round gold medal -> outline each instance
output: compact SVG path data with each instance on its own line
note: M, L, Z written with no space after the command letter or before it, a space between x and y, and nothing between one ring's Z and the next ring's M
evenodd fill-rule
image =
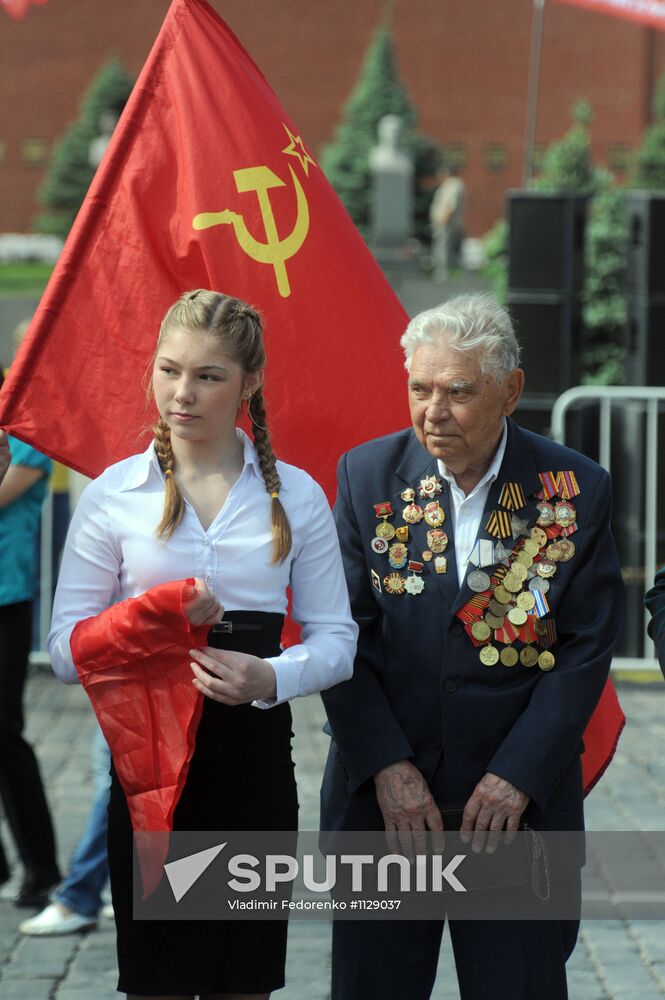
M503 581L503 587L512 594L518 593L521 589L522 585L522 581L518 579L514 574L508 572Z
M445 521L445 513L438 501L432 501L425 506L424 517L427 524L432 527L438 527Z
M547 540L547 535L542 529L538 527L534 527L531 532L531 539L537 544L539 548L546 544Z
M484 621L477 621L472 625L471 632L474 638L479 641L485 641L490 637L491 633L490 626Z
M554 508L554 515L556 523L563 527L568 527L574 523L576 516L576 511L574 506L568 501L559 501Z
M488 611L485 616L485 620L488 625L493 629L498 629L504 626L504 616L495 615Z
M537 574L543 578L548 579L555 575L557 568L556 563L550 560L541 560L537 565Z
M479 653L479 657L482 663L487 666L492 666L499 662L499 653L495 646L489 645L482 648Z
M531 567L533 560L532 556L525 549L519 553L516 558L516 563L523 566L527 569Z
M500 658L501 662L504 666L511 667L517 664L519 657L517 650L511 646L507 646L501 651Z
M542 671L547 672L553 668L555 664L555 657L550 651L543 651L538 658L538 665Z
M502 617L506 614L510 606L508 603L503 604L494 598L492 598L489 603L488 608L492 615Z
M516 602L518 608L526 612L527 612L533 609L535 605L535 596L530 592L524 592L517 595Z
M511 623L519 627L526 623L528 617L526 612L518 607L513 607L508 613L508 618Z
M522 583L527 579L528 575L528 568L521 563L517 562L512 565L509 573L521 583Z
M523 551L529 554L532 558L537 555L540 549L540 545L532 537L525 542Z
M389 540L395 536L395 529L393 525L386 521L383 521L376 526L375 533L377 537Z
M526 667L534 667L538 662L539 657L537 650L532 646L526 645L520 652L520 662Z
M558 542L554 542L546 547L545 553L546 557L550 560L556 562L560 560L562 555L563 550Z
M500 584L495 588L494 593L494 599L501 604L505 605L509 605L511 602L511 594L504 586Z
M557 543L562 553L560 557L560 562L566 562L573 558L575 551L575 545L569 538L559 538Z
M414 503L408 503L406 507L403 509L402 514L403 520L411 524L419 523L423 516L422 508L418 505Z

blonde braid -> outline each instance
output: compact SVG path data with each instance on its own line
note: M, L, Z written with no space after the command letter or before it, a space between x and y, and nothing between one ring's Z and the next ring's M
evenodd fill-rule
M169 539L183 518L185 510L185 504L177 484L174 473L175 459L172 448L171 439L171 431L167 423L161 417L154 428L154 441L155 451L161 468L165 476L165 497L162 518L156 530L156 537L165 541Z
M273 540L273 563L282 563L290 553L292 545L292 535L289 521L285 510L279 498L281 482L276 466L276 457L273 451L268 433L265 406L262 389L258 388L251 397L251 408L250 417L252 421L253 437L266 490L271 496L271 521Z

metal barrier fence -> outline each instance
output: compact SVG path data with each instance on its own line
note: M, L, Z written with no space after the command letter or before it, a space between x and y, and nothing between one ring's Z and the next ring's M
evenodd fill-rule
M630 532L629 542L634 553L642 552L637 566L631 566L628 575L622 558L626 583L643 602L644 593L652 586L657 567L660 544L659 527L659 423L665 412L665 387L623 387L583 386L567 390L556 400L552 412L552 437L561 444L570 444L568 430L571 416L582 407L595 409L597 425L592 436L597 444L597 454L593 455L610 474L615 464L613 480L615 497L628 497L623 508L630 510L631 499L639 498L630 525L622 525L621 532ZM642 647L641 652L616 657L612 663L615 668L631 670L658 668L654 647L646 632L649 616L645 609L641 611ZM621 467L616 469L617 453L620 457Z

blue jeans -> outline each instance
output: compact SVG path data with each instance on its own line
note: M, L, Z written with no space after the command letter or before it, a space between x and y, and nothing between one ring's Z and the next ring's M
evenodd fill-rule
M110 751L98 726L92 744L93 802L84 833L78 842L71 860L69 873L55 895L55 899L76 913L86 917L96 917L102 905L101 893L108 878L107 841L108 808L110 784Z

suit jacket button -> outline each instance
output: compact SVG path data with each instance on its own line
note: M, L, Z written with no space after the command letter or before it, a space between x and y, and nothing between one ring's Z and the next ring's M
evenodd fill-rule
M445 692L452 693L456 691L457 687L456 682L449 680L445 682L444 686Z
M464 632L464 628L462 624L458 621L457 621L452 625L451 630L452 634L456 636L461 636Z

